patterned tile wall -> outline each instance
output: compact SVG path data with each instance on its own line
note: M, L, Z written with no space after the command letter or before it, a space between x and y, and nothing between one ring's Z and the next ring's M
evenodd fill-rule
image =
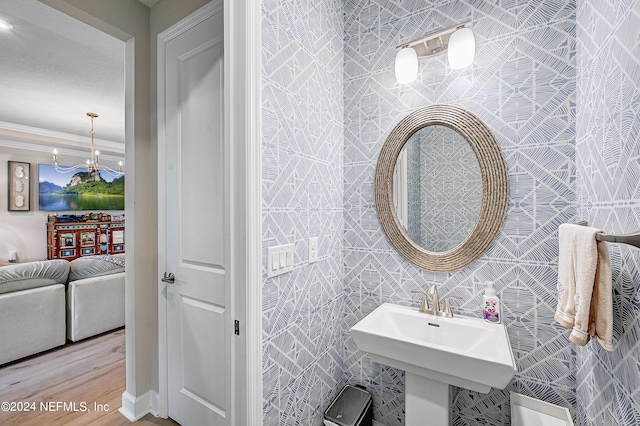
M484 282L494 282L503 303L503 313L518 366L518 375L505 391L493 391L486 395L461 390L453 407L453 425L509 425L508 390L513 390L573 409L575 402L575 354L567 339L568 332L553 321L556 299L557 261L557 227L576 218L575 188L575 0L506 0L496 1L462 0L451 1L345 0L344 129L344 278L345 282L344 357L348 382L365 384L374 396L375 419L386 425L401 425L404 418L404 373L373 362L355 346L347 330L384 301L416 306L411 290L425 289L431 283L438 283L441 295L455 295L465 300L455 308L460 313L479 316ZM483 257L468 267L452 273L431 273L415 268L395 253L379 225L375 209L373 188L376 160L385 139L401 118L416 108L439 103L455 104L471 111L486 123L499 141L509 169L510 198L507 216L499 237ZM408 85L397 85L392 71L396 45L467 20L471 20L478 45L473 67L458 72L448 69L446 55L421 61L418 81Z
M343 214L343 29L344 25L342 0L264 0L262 4L263 126L263 252L266 266L266 247L275 245L295 243L294 271L268 280L264 271L263 300L263 369L264 425L321 425L323 411L344 384L343 341L342 327L344 289L342 268ZM319 262L308 265L308 238L319 236Z
M577 173L578 217L610 233L629 233L637 231L640 225L640 84L640 1L592 0L579 0L577 18L578 60L577 79L576 165ZM620 244L610 244L614 286L614 352L606 352L596 344L578 349L576 382L579 426L640 425L640 300L637 289L640 282L640 250Z

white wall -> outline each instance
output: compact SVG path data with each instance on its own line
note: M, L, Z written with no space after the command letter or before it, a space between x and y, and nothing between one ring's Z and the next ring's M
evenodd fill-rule
M17 251L19 262L47 259L46 231L46 226L48 212L37 211L37 163L49 162L46 154L21 151L0 147L0 261L7 261L9 250ZM32 164L31 169L30 201L31 211L8 211L8 161L28 162Z

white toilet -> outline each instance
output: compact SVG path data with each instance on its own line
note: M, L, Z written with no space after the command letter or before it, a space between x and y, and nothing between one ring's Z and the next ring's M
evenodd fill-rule
M572 418L568 409L533 398L519 394L514 392L510 392L511 406L511 426L574 426Z

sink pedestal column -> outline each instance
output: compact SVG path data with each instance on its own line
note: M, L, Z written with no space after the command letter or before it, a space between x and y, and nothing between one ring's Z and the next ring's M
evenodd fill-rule
M405 425L410 426L449 426L450 422L449 403L449 385L444 383L433 380L407 372L405 372Z

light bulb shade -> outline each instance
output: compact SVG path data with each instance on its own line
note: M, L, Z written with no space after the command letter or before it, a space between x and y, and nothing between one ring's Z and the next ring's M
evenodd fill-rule
M453 33L449 38L448 49L448 58L449 64L452 69L461 69L470 66L473 62L476 48L474 32L469 28L461 28Z
M1 19L0 20L0 29L5 30L9 30L13 29L13 25L12 25L8 22Z
M417 79L418 69L418 58L415 49L408 47L399 50L396 55L395 62L395 75L398 83L403 84L411 83Z

